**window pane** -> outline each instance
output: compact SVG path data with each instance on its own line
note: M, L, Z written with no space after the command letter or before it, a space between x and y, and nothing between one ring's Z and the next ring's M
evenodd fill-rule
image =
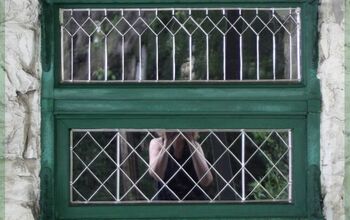
M205 8L181 9L177 8L164 8L160 9L61 9L61 57L62 81L67 82L144 82L149 81L154 82L227 81L297 81L301 79L300 72L300 32L300 8L288 9L277 8L269 9Z
M96 130L72 129L71 134L71 203L116 203L139 202L233 202L268 201L291 202L291 147L291 130L195 130L113 129Z

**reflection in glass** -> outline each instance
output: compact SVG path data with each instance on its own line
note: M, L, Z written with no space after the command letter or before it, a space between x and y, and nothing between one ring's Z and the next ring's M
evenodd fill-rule
M61 57L62 81L69 82L110 81L122 82L159 81L187 81L270 80L300 80L300 57L299 38L300 24L299 20L300 8L288 9L243 9L221 8L171 9L163 8L161 9L61 9L61 42L62 52Z
M158 130L133 129L97 130L91 129L87 130L73 129L71 133L71 203L112 203L135 202L200 202L271 201L280 201L291 202L291 130Z

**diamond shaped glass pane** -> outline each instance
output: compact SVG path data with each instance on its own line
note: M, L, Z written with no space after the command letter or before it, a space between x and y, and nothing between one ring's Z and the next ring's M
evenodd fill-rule
M215 25L212 20L208 17L206 17L206 18L202 20L200 24L202 28L207 34L211 32L215 27Z
M241 16L239 16L237 20L234 21L233 25L235 29L236 29L239 34L243 34L249 27L249 26L245 19Z
M84 198L89 199L96 191L99 188L100 184L98 180L88 171L87 170L83 172L83 173L76 181L73 185L73 186Z
M151 30L157 34L159 34L161 32L165 29L165 25L157 16L149 25Z
M278 133L274 132L273 132L266 141L262 144L261 149L272 162L275 163L284 155L288 152L288 146L286 140L280 139L283 138Z
M185 22L183 25L188 33L191 34L192 34L197 30L199 26L198 25L192 17L189 17Z
M103 31L101 32L105 35L107 35L112 31L113 27L113 23L107 18L105 18L105 20L104 18L100 24L99 25L99 29L97 30Z
M113 159L109 157L104 153L102 153L91 163L90 168L90 169L101 182L105 182L117 168L115 162L116 161L111 160Z
M230 21L225 17L223 17L216 25L219 30L224 34L226 34L232 27Z
M137 35L142 35L148 28L149 27L145 21L141 18L137 19L133 25L133 27L136 31L139 34Z
M89 35L92 35L95 30L97 29L97 25L96 24L92 19L88 18L82 25L82 29Z
M173 17L167 24L166 22L166 27L169 29L172 34L176 34L181 27L180 23L179 22L176 18Z
M266 28L266 27L262 20L258 17L256 17L250 24L251 28L254 32L258 34L265 28Z
M282 26L279 19L276 17L272 17L272 18L267 25L273 34L274 33L275 33L280 30L281 27L282 29Z
M124 34L128 32L131 28L131 24L128 22L127 21L123 16L120 20L119 19L115 25L116 28L118 32L121 32L119 33Z
M64 26L65 30L71 35L74 35L77 31L80 26L79 25L75 20L76 19L71 18Z
M82 160L82 162L86 164L90 163L101 150L97 143L94 141L92 137L88 134L89 135L84 136L82 140L74 147L73 151L76 155L78 157Z

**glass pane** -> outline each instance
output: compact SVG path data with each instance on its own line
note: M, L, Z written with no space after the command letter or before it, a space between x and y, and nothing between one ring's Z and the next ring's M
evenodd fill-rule
M155 129L131 129L77 130L73 129L71 133L72 137L71 148L71 203L78 203L98 203L157 202L212 202L271 201L278 201L291 202L291 162L291 130L219 130L201 129L185 130L171 129L165 130Z
M300 8L288 9L277 8L267 9L206 8L182 9L170 8L148 9L110 9L61 9L61 13L62 81L67 82L88 82L93 81L116 82L161 82L176 81L187 82L198 81L202 82L213 81L296 81L300 80L300 21Z

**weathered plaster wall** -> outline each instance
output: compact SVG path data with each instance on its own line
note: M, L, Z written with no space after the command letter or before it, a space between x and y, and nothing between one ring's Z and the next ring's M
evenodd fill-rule
M322 102L321 125L321 177L322 193L324 197L324 214L327 220L345 220L343 199L344 195L344 187L343 183L344 175L344 118L345 120L344 108L344 12L345 0L321 0L319 10L319 28L320 32L319 53L319 67L318 74L321 84Z
M345 118L346 116L345 125L346 136L345 141L345 173L344 186L345 190L344 194L345 212L345 219L350 219L350 0L346 0L345 11L345 43L346 47L345 49L346 53L345 62L345 100Z
M5 165L6 169L5 176L5 216L7 220L28 220L35 219L38 214L39 184L40 154L40 61L39 55L40 45L39 4L38 0L5 0L5 70L6 74L5 79L5 101L6 105L5 116L5 142L6 146L5 151Z

